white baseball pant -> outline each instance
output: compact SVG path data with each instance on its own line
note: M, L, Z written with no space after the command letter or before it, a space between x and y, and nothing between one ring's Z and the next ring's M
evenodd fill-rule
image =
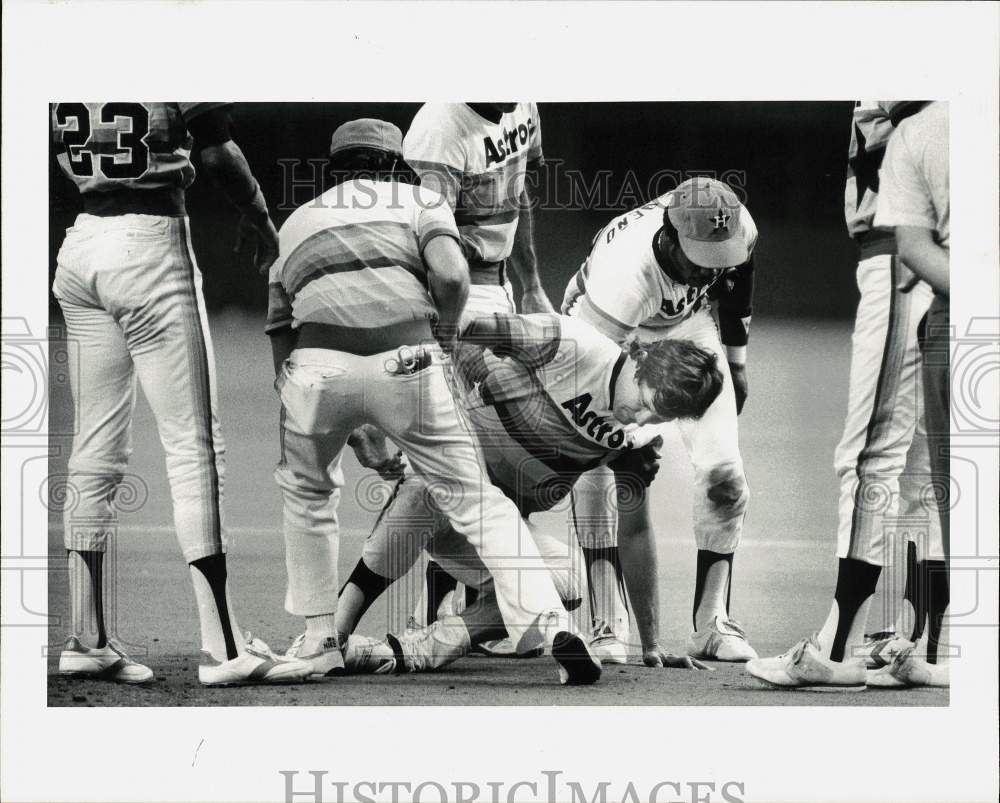
M920 281L908 294L895 288L902 268L897 256L877 255L859 262L856 281L861 294L853 333L848 406L843 435L835 453L835 467L840 480L838 543L837 555L883 566L890 565L893 549L893 532L916 542L918 560L944 560L940 523L935 506L927 440L923 425L923 391L920 376L920 358L916 330L933 297L929 286Z
M296 616L335 612L339 588L337 564L339 538L336 509L343 478L340 459L350 431L365 422L380 426L406 454L413 469L425 483L436 504L455 528L474 548L493 577L500 609L512 638L533 646L540 634L550 640L556 631L541 634L535 622L544 614L546 623L563 630L569 624L555 587L532 540L518 538L519 514L514 504L488 481L477 449L448 386L441 351L435 351L433 364L411 375L391 373L386 363L395 359L396 350L366 357L327 349L297 349L286 362L276 384L282 403L281 460L274 474L284 498L284 528L289 584L285 608Z
M53 291L64 313L68 336L76 344L70 351L71 386L80 421L69 463L69 493L76 498L64 510L66 549L104 551L116 519L112 499L123 477L132 448L131 429L137 378L151 407L165 452L177 536L187 562L224 551L221 503L224 468L224 447L217 413L214 359L202 293L202 278L194 258L186 218L140 215L101 217L81 213L67 234L59 253Z
M666 434L669 427L677 427L688 452L694 472L693 515L695 540L698 548L724 554L733 553L739 545L749 495L739 448L735 396L726 355L721 344L716 324L709 310L705 308L671 328L637 328L635 334L638 342L647 343L665 339L686 339L718 354L718 366L724 377L722 392L701 418L641 427L634 436L647 442L658 434ZM615 546L617 539L617 507L613 471L603 466L585 475L573 490L573 509L582 546L593 548ZM657 486L655 480L648 498L655 499Z

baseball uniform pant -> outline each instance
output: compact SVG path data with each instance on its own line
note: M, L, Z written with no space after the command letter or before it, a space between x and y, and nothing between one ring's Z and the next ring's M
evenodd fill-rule
M900 270L898 256L880 254L861 261L856 272L860 298L853 334L848 406L843 435L835 453L835 466L840 482L838 557L856 559L880 566L891 565L894 534L916 541L918 560L943 560L940 522L934 510L929 451L923 425L923 391L921 387L917 326L932 300L930 288L922 281L906 294L896 288Z
M641 427L634 436L646 442L676 426L686 447L694 470L693 515L695 539L698 548L724 554L733 553L739 545L749 495L739 448L735 396L728 364L714 319L706 307L674 327L659 329L638 327L636 337L639 342L653 342L665 339L686 339L718 355L718 366L724 377L722 392L701 418ZM613 546L616 542L616 500L613 471L603 466L585 475L574 489L573 507L582 546L592 548ZM656 498L655 481L649 498Z
M416 474L424 481L435 503L452 525L474 548L493 577L500 609L511 637L533 645L540 634L535 624L541 615L561 629L569 625L551 578L532 540L518 538L520 516L514 504L487 480L478 451L448 386L440 352L435 354L435 363L413 374L391 373L387 364L395 359L395 350L365 357L327 349L297 349L286 362L276 384L282 403L281 460L274 474L284 498L284 529L289 583L285 606L290 613L304 616L335 612L339 587L337 565L339 537L336 510L343 479L341 455L350 431L365 422L380 426L406 454Z
M455 532L444 515L438 511L433 499L419 478L409 475L401 483L380 516L372 533L365 543L362 556L367 566L381 576L395 580L403 576L418 560L421 549L426 548L430 556L450 575L468 587L481 588L490 578L487 568L470 543ZM584 586L584 571L581 551L577 543L559 538L522 518L519 539L531 538L541 556L564 603L582 599ZM519 545L519 553L528 552L523 545Z
M69 350L71 386L79 420L69 464L69 495L64 515L66 549L103 551L117 519L112 500L122 480L132 448L131 425L138 381L150 405L165 453L177 535L187 562L224 551L221 508L225 449L217 416L214 359L202 293L202 279L190 245L187 219L144 215L99 217L79 215L60 249L53 291L63 311L71 346ZM124 484L119 492L138 492Z
M926 427L937 510L939 514L941 535L941 551L945 560L950 561L950 381L950 357L951 341L949 300L940 296L935 296L928 309L925 327L925 339L923 357L923 386L926 402ZM938 519L932 515L932 521Z

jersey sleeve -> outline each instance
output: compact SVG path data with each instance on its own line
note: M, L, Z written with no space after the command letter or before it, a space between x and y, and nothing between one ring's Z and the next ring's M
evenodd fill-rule
M403 145L404 159L420 179L421 185L443 196L453 210L456 206L467 161L463 143L451 126L425 106L418 111L404 139Z
M539 167L544 165L544 156L542 144L542 129L537 104L531 102L530 107L529 140L528 161L529 168Z
M421 254L428 243L437 236L449 236L453 238L461 245L461 241L452 209L441 195L424 187L415 188L415 209L414 230L417 237L419 250Z
M620 345L635 327L656 313L661 295L660 289L648 270L638 267L623 271L606 259L602 259L595 265L593 254L570 283L575 282L584 290L575 299L575 314Z
M880 175L880 188L874 224L881 228L892 228L898 226L910 226L935 230L937 226L937 219L930 192L916 159L910 148L905 124L889 140Z
M756 225L748 212L745 208L741 216L744 237L750 254L748 261L720 279L710 293L710 297L718 301L717 308L721 343L726 346L728 361L743 364L746 360L746 350L752 313L752 304L755 276L755 262L754 251L758 236Z

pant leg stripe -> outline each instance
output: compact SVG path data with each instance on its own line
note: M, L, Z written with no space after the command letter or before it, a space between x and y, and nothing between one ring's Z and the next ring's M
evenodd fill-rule
M195 279L195 263L186 220L181 217L179 231L179 249L184 261L185 275L191 311L187 323L187 327L196 350L196 363L191 377L195 406L196 431L206 446L207 469L206 510L206 529L211 535L212 543L221 549L221 513L219 507L219 480L212 422L212 405L209 357L207 349L207 340L203 331Z
M871 502L865 499L865 482L871 478L867 475L867 467L873 454L879 451L887 439L891 436L902 363L904 356L910 308L910 296L899 292L896 288L899 269L898 255L890 257L890 276L889 313L882 359L876 384L876 389L864 445L858 454L855 471L858 482L855 492L848 557L864 560L869 558L867 546L861 537L867 506Z

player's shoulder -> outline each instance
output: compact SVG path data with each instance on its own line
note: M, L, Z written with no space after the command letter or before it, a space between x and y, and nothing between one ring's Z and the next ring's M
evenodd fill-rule
M461 131L464 127L464 122L467 116L465 104L457 103L425 103L419 108L410 124L407 135L419 133L437 133L442 136L452 132Z

